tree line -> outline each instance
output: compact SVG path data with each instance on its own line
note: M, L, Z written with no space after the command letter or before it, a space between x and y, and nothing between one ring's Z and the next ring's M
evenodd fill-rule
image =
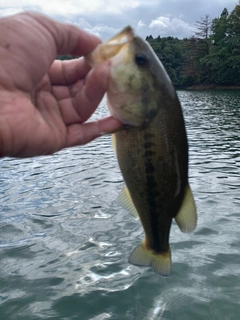
M225 7L219 17L212 19L207 15L196 22L197 32L189 38L180 39L173 37L163 37L159 36L153 39L152 35L145 37L165 67L174 85L178 88L196 85L207 85L211 84L218 85L240 85L240 5L236 5L233 11L229 14ZM72 56L67 55L56 57L63 60L73 58Z
M173 83L177 87L185 87L195 85L206 85L210 84L221 85L240 85L240 5L236 5L233 11L229 14L225 7L219 18L212 19L207 15L196 22L197 32L189 38L181 39L170 37L160 37L154 38L150 35L146 39L150 44L165 67Z

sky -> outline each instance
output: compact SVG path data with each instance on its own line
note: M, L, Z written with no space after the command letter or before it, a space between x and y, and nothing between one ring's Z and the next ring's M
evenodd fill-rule
M139 36L145 38L151 34L154 38L160 35L161 37L170 36L181 38L191 37L196 31L196 27L195 22L208 15L212 18L218 18L221 14L222 10L226 7L230 13L239 2L238 0L0 0L0 18L6 16L25 11L36 11L47 15L59 21L74 24L88 31L97 35L104 41L114 35L126 26L131 25Z

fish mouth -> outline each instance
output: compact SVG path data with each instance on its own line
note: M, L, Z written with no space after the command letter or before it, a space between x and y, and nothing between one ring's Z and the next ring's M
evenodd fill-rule
M107 63L110 68L110 72L108 80L107 97L107 105L109 110L113 117L130 126L140 126L145 122L145 118L137 112L128 108L129 105L135 105L137 101L141 100L141 93L133 90L129 92L126 82L131 72L131 63L135 50L134 44L137 37L136 36L131 26L127 26L120 32L104 43L100 44L91 52L85 56L87 63L92 67L99 64ZM126 73L124 68L128 68L129 71Z
M85 57L86 60L91 67L95 66L94 65L103 63L110 60L111 62L111 58L116 57L117 57L120 52L124 53L119 55L119 59L115 59L114 64L123 59L124 55L126 58L126 50L123 50L128 48L128 46L133 40L135 36L133 29L129 26L128 26L123 29L123 30L113 37L106 42L98 45L94 50L87 55Z

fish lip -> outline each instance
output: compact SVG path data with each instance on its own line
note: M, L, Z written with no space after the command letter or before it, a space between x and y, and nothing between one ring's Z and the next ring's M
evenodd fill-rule
M111 64L111 58L115 57L125 45L133 41L133 40L136 36L132 27L131 26L127 26L121 31L116 35L111 38L106 42L99 44L93 51L86 55L84 57L88 64L92 67L97 64L103 63L109 61L107 62Z
M133 28L130 26L126 26L125 28L116 35L109 39L105 44L109 44L114 45L119 44L125 44L134 39L135 35Z

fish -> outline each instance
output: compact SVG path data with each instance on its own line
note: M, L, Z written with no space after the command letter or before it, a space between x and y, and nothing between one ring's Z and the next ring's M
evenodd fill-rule
M170 276L171 266L171 252L169 242L169 237L173 218L182 232L191 232L195 229L197 222L197 211L192 192L188 180L188 142L182 110L177 94L168 75L159 59L149 44L135 33L131 26L127 26L119 33L106 42L98 45L94 50L85 57L90 66L103 63L108 63L110 70L110 74L107 87L107 103L110 113L124 124L122 128L112 134L119 166L126 185L119 195L119 200L123 207L140 218L146 238L130 253L129 262L134 265L149 267L157 273L163 276Z

